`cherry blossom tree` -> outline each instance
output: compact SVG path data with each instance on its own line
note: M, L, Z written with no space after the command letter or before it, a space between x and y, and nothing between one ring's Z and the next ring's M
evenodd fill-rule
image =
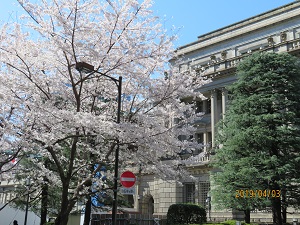
M116 145L120 143L120 169L139 166L145 173L156 173L163 178L179 179L184 172L182 161L176 159L179 150L199 147L195 143L179 141L177 137L181 134L190 135L195 131L191 124L194 118L201 115L195 114L192 105L186 104L181 100L185 97L204 97L193 90L207 82L194 72L181 70L175 65L168 64L170 58L179 63L180 59L175 58L172 42L176 36L168 36L156 17L151 12L152 1L120 0L42 0L34 4L27 0L18 0L27 13L19 24L3 26L0 31L1 93L1 105L8 113L10 109L15 115L8 128L0 131L8 137L13 137L11 142L20 147L20 154L26 156L27 165L31 166L30 173L36 183L42 184L46 179L51 187L60 190L61 201L57 213L56 225L66 225L69 214L78 201L86 201L87 197L92 195L91 186L97 186L97 191L104 189L109 192L112 188L109 181L113 179L113 169ZM120 124L116 123L118 91L115 84L105 76L123 77L121 119ZM98 73L87 73L75 70L77 62L85 62L92 65ZM94 177L103 165L107 168L107 182ZM161 159L172 158L172 164L165 164ZM178 118L180 122L175 125L172 118ZM9 130L18 131L12 136ZM27 157L31 155L39 157Z

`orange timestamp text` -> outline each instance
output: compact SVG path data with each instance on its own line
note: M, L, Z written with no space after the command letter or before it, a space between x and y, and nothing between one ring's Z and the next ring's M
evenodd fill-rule
M273 198L280 198L281 194L281 191L279 190L272 190L268 189L262 190L261 189L255 190L250 190L246 189L244 190L240 189L242 190L236 190L236 194L235 197L238 198Z

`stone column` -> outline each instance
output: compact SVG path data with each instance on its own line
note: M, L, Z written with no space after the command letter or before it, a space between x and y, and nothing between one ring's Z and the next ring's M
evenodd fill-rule
M195 182L195 190L194 195L196 205L197 203L198 205L200 200L199 189L199 182L197 182L199 181Z
M203 135L203 141L204 143L203 144L205 145L203 150L205 151L203 152L207 152L207 146L206 146L208 143L207 137L208 139L207 134L207 132L204 132Z
M212 141L212 148L216 147L215 146L215 127L217 120L216 121L217 117L216 119L217 111L217 90L215 89L211 91L211 125Z
M222 117L223 121L225 117L226 108L228 97L228 91L224 88L222 88Z
M140 195L140 191L141 181L140 183L141 177L138 177L138 181L137 181L136 185L135 189L136 187L136 194L134 196L134 209L136 209L136 211L140 212L140 201L139 203L140 199L140 197L139 193Z
M136 192L134 196L134 209L136 209L136 211L141 212L142 210L141 203L140 205L143 192L142 194L142 169L140 164L139 166L139 171L138 171L136 184L135 186L136 190L135 190Z

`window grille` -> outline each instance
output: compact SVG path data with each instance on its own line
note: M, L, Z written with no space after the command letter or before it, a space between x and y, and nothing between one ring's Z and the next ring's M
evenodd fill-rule
M183 202L186 203L195 203L195 184L193 183L184 183L184 184L183 188L184 186L183 194L184 194L183 198Z
M204 207L206 206L206 203L207 195L210 190L210 183L208 182L199 182L199 204Z

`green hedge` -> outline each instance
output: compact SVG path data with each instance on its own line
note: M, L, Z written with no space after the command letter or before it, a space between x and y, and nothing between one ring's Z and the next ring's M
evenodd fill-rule
M167 215L167 224L171 225L182 224L202 224L206 222L206 212L204 208L194 204L174 204L169 207Z
M230 220L222 222L221 223L221 224L226 225L236 225L236 220ZM245 225L245 222L242 222L242 225Z
M203 224L204 225L236 225L236 220L229 220L227 221L222 222L216 223L218 222L210 223L211 222ZM252 223L248 224L243 221L240 223L243 225L259 225L256 223Z

